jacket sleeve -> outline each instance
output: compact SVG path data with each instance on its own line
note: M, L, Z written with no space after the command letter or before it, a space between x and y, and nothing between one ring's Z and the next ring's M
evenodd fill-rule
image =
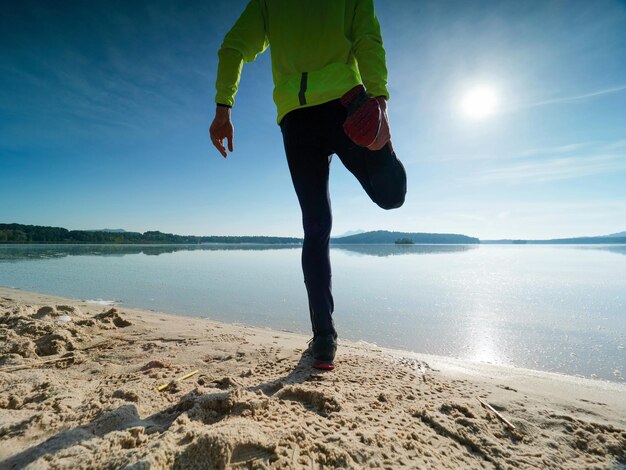
M218 64L216 86L217 93L215 99L216 103L229 106L233 106L241 75L242 67L244 62L251 62L269 46L265 28L265 24L260 3L261 0L250 0L246 8L234 25L226 35L218 53Z
M352 28L354 54L358 64L360 74L369 96L383 96L389 100L389 94L387 88L387 72L385 56L379 22L375 14L373 0L357 0L355 4L355 10Z

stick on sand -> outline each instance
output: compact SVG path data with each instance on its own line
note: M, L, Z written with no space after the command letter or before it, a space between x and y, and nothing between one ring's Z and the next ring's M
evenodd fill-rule
M48 360L38 361L32 363L19 365L11 366L0 368L0 372L11 372L23 369L34 367L41 365L72 360L76 359L73 354L68 356Z
M478 401L485 407L491 411L502 421L511 429L514 430L516 429L514 425L504 417L490 405L479 398L477 397Z
M172 384L189 378L195 375L199 372L199 370L195 370L185 375L175 379L172 381L168 383L162 385L157 388L157 391L162 391L166 389Z

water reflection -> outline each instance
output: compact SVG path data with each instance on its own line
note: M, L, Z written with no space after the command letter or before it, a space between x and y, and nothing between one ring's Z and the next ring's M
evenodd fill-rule
M54 245L36 245L0 245L0 260L12 261L34 259L59 258L70 256L121 256L137 254L144 254L150 256L155 256L183 251L229 251L254 250L299 249L300 245L273 245L235 244L167 245L105 245L101 244L95 245L64 245L60 244Z
M412 254L430 254L453 253L463 252L476 249L480 246L478 245L398 245L394 244L384 245L368 245L362 244L348 245L343 244L339 245L330 245L334 249L365 255L383 257Z
M470 330L467 340L468 344L471 348L468 352L471 359L480 362L495 363L495 364L505 362L501 352L497 346L497 340L499 332L490 327L488 322L483 321L476 324L473 330Z
M590 249L606 251L617 254L626 255L626 245L603 245L601 246L585 247L586 249Z
M155 256L183 251L256 251L279 250L299 250L301 245L235 244L153 245L123 245L117 244L77 245L55 244L31 244L27 245L0 245L0 261L13 261L51 259L63 258L69 256L118 256L142 254L150 256ZM345 245L332 245L332 248L361 255L382 257L411 254L453 253L476 249L478 245Z

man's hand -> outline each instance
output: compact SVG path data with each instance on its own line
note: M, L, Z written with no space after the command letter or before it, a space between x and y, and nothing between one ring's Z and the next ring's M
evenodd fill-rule
M225 159L228 156L224 144L224 139L228 139L228 150L233 153L234 149L233 143L234 131L234 127L231 120L230 108L223 106L217 106L215 117L209 129L210 137L213 144Z
M367 148L374 151L379 150L386 145L388 145L391 152L393 153L393 148L391 142L391 136L387 112L387 106L386 99L381 96L376 98L380 107L382 115L381 126L377 137Z

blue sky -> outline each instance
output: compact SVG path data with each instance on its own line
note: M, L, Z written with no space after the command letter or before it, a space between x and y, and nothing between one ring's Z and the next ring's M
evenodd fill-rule
M183 234L238 234L301 235L300 212L286 166L280 131L275 121L269 52L245 67L233 114L236 151L225 161L211 145L207 131L212 119L217 50L222 39L245 6L246 0L202 1L79 1L3 2L0 8L0 221L59 226L75 229L118 228L135 231L158 230ZM545 238L602 234L626 230L626 3L622 1L395 1L375 2L387 53L390 93L389 111L395 150L406 167L409 178L407 200L402 209L386 212L374 205L337 159L333 160L331 179L335 236L356 229L462 233L483 238ZM494 113L475 120L460 111L465 96L477 87L487 87L498 98Z

